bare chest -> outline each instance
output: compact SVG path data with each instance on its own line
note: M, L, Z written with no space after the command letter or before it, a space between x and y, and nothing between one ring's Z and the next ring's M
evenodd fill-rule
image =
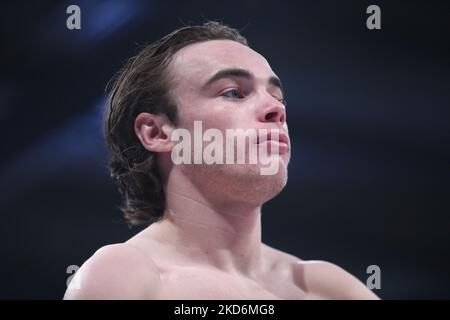
M287 278L280 274L278 278L276 274L273 274L268 277L256 280L244 278L208 269L185 267L179 267L167 270L161 274L161 281L162 285L159 294L159 299L187 299L238 300L242 299L251 300L296 299L305 299L305 293Z

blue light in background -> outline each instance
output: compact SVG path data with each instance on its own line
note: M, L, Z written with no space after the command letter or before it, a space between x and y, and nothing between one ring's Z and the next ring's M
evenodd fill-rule
M103 173L100 167L105 163L107 153L102 133L102 115L105 103L105 97L102 97L88 113L73 117L62 127L53 132L12 160L11 162L0 169L0 186L1 202L13 200L18 195L48 178L58 174L67 167L72 166L77 167L82 160L89 159L88 163L92 165L92 170L99 175ZM79 168L79 170L91 174L89 168Z
M66 55L77 55L84 51L88 53L93 45L97 45L108 39L116 37L119 32L125 35L131 28L135 27L144 21L144 19L151 19L155 13L155 9L153 1L134 0L117 0L113 1L83 1L59 3L38 28L37 35L28 39L34 48L39 48L41 53L55 54L55 52ZM66 26L66 21L69 16L66 12L67 7L71 5L78 5L81 13L81 30L68 30Z
M108 37L132 22L133 18L136 18L139 14L143 12L141 1L127 1L107 1L95 3L89 3L83 4L82 13L83 28L88 39L88 40L95 41Z

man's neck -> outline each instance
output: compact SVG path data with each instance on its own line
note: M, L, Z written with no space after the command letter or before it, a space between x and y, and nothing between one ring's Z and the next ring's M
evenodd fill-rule
M246 276L251 276L259 271L262 267L261 252L262 248L261 235L261 206L251 205L234 201L215 201L215 195L202 193L185 177L181 175L172 176L173 180L169 179L166 190L166 212L163 220L157 224L161 238L179 250L186 251L190 258L197 263L207 264L227 272L240 274Z

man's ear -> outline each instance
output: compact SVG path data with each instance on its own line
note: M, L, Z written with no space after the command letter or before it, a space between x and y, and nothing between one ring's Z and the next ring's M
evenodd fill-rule
M135 133L146 150L154 152L170 152L174 145L170 138L174 127L165 115L157 115L143 112L136 117L134 125Z

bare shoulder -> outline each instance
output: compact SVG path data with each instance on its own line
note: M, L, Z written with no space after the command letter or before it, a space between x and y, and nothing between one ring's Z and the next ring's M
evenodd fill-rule
M277 261L278 265L282 265L284 270L289 270L296 285L306 293L307 297L314 299L352 299L356 300L373 299L380 299L359 280L348 272L335 264L326 261L316 260L303 260L291 254L287 253L266 245L263 246L270 260Z
M95 252L81 267L76 273L71 282L65 294L64 299L139 299L150 298L155 295L158 289L160 281L158 269L149 257L144 255L142 251L135 247L127 243L121 243L104 246Z
M275 248L267 245L263 243L263 251L265 256L271 261L277 264L282 266L289 267L294 264L301 260L300 259L293 255Z
M305 288L310 293L312 298L321 299L352 300L377 300L380 298L370 290L358 279L337 265L326 261L316 260L305 261L298 259L294 267L294 272L295 280Z

